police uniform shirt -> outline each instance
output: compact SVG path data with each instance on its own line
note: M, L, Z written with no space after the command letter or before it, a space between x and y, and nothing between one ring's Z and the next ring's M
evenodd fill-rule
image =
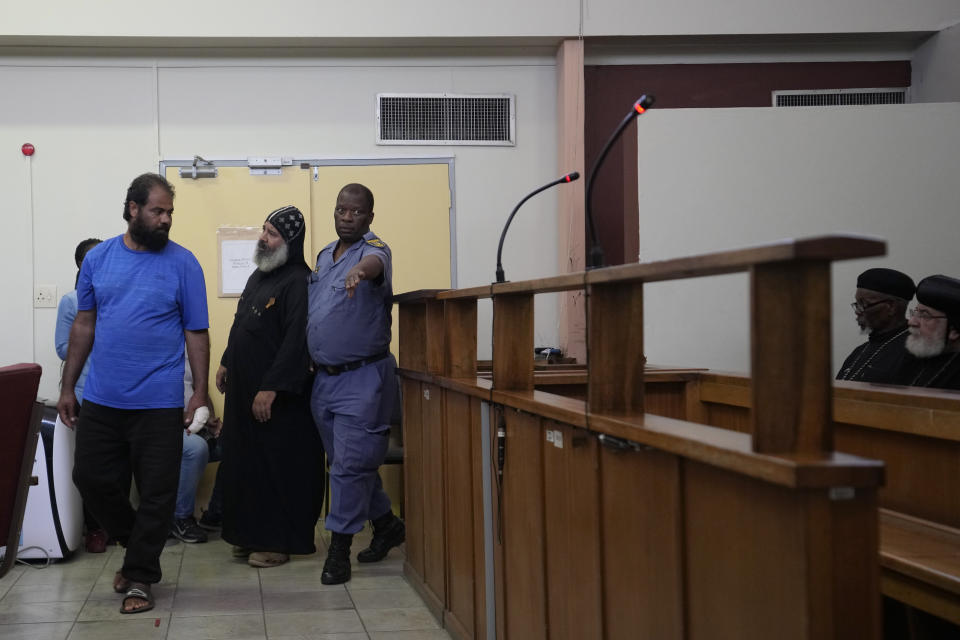
M328 365L341 365L365 359L388 351L391 337L392 260L390 248L372 232L368 231L363 237L347 249L335 263L333 257L338 241L331 242L318 254L316 268L310 277L308 287L308 314L307 341L311 357L316 363ZM368 255L376 255L384 265L381 277L359 283L352 298L347 296L345 277L349 271Z

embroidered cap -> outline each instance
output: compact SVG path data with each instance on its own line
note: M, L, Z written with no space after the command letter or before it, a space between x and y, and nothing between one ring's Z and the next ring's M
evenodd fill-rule
M915 289L913 280L908 275L896 270L885 268L872 268L861 273L857 280L857 288L862 288L894 296L908 301L913 298Z
M290 205L279 208L272 212L267 216L266 221L271 223L281 235L287 243L303 233L305 227L305 223L303 215L298 208Z
M933 275L922 279L917 286L916 297L918 302L947 315L949 323L955 327L960 327L960 280L943 275Z

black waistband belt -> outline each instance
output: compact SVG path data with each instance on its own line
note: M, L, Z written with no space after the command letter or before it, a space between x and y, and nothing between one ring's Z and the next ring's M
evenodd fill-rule
M379 354L363 359L339 365L335 365L317 364L317 370L322 371L332 376L338 375L345 372L358 369L366 365L385 359L391 354L388 350Z

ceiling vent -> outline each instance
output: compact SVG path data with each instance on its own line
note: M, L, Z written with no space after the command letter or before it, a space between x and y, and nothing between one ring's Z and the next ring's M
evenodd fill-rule
M377 144L386 145L475 145L508 146L515 145L515 96L503 94L487 95L467 94L409 94L383 93L377 95Z
M802 90L778 91L773 92L773 107L820 106L854 106L896 104L904 104L908 102L908 88L865 88L863 89Z

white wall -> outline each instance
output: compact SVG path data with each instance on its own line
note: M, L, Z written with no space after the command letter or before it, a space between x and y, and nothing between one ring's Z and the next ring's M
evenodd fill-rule
M850 309L857 274L868 267L884 266L904 271L917 280L936 272L960 277L957 222L960 209L960 103L873 107L784 108L651 111L639 120L640 257L648 261L758 244L782 238L849 232L878 236L888 241L888 257L835 263L833 271L833 369L862 340ZM735 275L648 285L645 301L645 343L649 362L749 371L748 294L747 275Z
M0 364L34 359L44 367L40 396L56 397L59 367L53 344L56 309L31 309L33 284L57 284L60 295L73 287L75 244L88 236L108 237L123 232L122 201L128 182L141 171L157 171L159 160L204 157L241 159L260 154L325 158L454 156L457 224L456 264L460 287L478 285L494 280L496 246L501 226L515 203L529 191L556 176L556 71L553 55L516 58L488 55L481 60L451 56L429 58L367 57L360 58L232 59L64 58L0 59L0 86L18 89L0 93L0 185L5 195L3 210L12 245L0 254L0 269L11 276L0 280L0 295L7 303L1 311ZM374 144L375 93L382 91L509 93L517 95L517 145L513 147L379 147ZM553 275L556 263L555 195L547 194L529 202L514 223L503 254L508 276L515 280ZM537 344L556 344L555 301L538 301ZM28 140L38 147L33 162L34 207L28 207L30 181L19 146ZM489 357L489 310L481 314L481 357Z
M960 22L934 35L918 48L912 60L912 73L911 102L960 102Z
M73 36L99 42L111 38L213 39L220 38L380 38L549 37L577 36L581 31L585 36L626 35L859 33L938 30L959 18L956 0L723 0L541 0L470 2L463 0L368 0L342 3L295 0L267 3L254 0L193 2L186 0L170 0L161 6L146 7L142 3L113 0L48 0L43 2L1 1L0 41L28 43Z
M808 0L804 2L789 0L583 0L584 35L655 35L867 33L899 31L936 31L960 18L960 8L954 0Z

